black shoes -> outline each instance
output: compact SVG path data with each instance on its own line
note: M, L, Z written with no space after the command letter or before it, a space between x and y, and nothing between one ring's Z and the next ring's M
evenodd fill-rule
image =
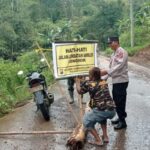
M123 122L119 121L119 123L115 126L114 127L115 130L125 129L127 126L126 122L125 121Z
M117 120L112 120L111 123L114 124L118 124L119 123L119 119L115 119Z
M116 130L124 129L128 126L127 125L125 120L119 120L119 118L115 120L112 120L111 123L115 125L114 128Z

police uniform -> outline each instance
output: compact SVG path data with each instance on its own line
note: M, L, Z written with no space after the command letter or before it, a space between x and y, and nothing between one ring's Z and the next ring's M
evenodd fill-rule
M112 77L113 88L112 91L113 98L115 102L116 106L116 109L119 119L118 121L121 123L119 128L119 126L118 125L118 130L120 127L120 129L125 127L127 126L125 120L125 119L127 116L127 114L125 110L126 106L126 100L127 90L126 92L128 85L129 80L128 73L128 55L127 51L125 51L122 47L118 47L111 56L109 68L111 68L108 71L108 75ZM119 39L117 38L112 38L111 41L118 41L119 43Z

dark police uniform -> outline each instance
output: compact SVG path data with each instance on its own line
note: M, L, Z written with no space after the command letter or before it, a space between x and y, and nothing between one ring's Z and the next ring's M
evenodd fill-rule
M70 103L72 104L74 101L74 84L75 82L74 77L69 77L67 80L68 89L71 100Z

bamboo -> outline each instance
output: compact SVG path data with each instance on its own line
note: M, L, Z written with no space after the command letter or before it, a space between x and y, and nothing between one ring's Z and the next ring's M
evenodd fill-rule
M80 112L80 123L82 121L83 115L83 107L82 102L83 100L80 94L78 94L78 99Z
M79 109L80 109L80 122L82 122L83 114L85 113L83 112L83 96L81 96L81 94L78 94L78 104L79 104ZM80 83L81 81L85 81L85 76L82 76L82 77L76 77L76 82L77 82L77 80L80 80ZM77 86L76 86L76 90L77 90ZM77 85L77 84L76 85Z
M11 132L0 132L0 136L3 135L26 135L35 134L33 135L42 134L69 134L73 132L71 131L34 131L24 132L20 132L15 131Z

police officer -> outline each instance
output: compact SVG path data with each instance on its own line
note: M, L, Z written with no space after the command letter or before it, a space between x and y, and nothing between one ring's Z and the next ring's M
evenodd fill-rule
M127 125L125 119L127 116L127 114L125 110L126 108L126 103L127 89L129 80L128 75L128 53L121 47L120 46L118 37L109 37L108 39L108 43L110 47L113 51L113 53L111 56L109 67L109 70L101 70L101 75L105 75L108 74L108 76L112 77L112 81L113 85L112 90L113 99L114 99L116 105L116 109L118 117L116 120L112 121L112 124L116 124L113 128L117 130L122 129L127 127Z
M68 91L70 96L70 100L69 103L72 104L74 103L74 87L75 81L75 77L70 77L67 79ZM81 79L80 80L84 81L85 80L85 76L81 76L77 77ZM81 97L83 101L83 96L81 93ZM82 100L82 104L85 104L84 100L83 102Z

